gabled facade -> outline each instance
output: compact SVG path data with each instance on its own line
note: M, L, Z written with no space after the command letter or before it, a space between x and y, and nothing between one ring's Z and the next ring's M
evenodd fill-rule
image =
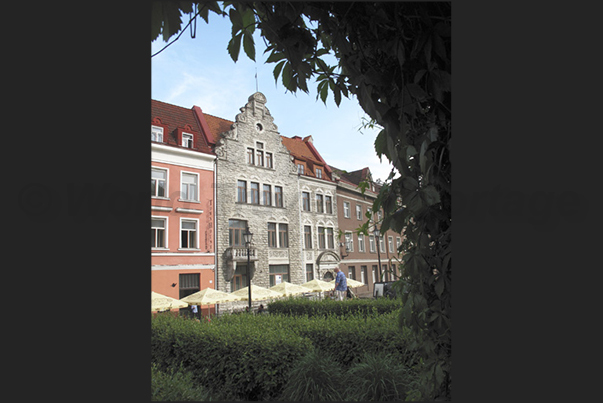
M215 157L192 110L152 100L151 107L151 280L153 291L178 299L207 287L213 287L215 264L215 233L214 228L215 216L214 179Z
M338 210L338 219L339 227L342 233L343 245L339 267L347 277L367 284L354 290L360 295L372 295L375 282L395 280L399 274L399 268L394 256L398 257L397 250L401 243L401 235L392 231L387 231L376 238L373 233L375 222L379 223L382 218L382 212L377 213L377 217L372 217L368 235L358 234L357 230L367 219L366 213L371 210L380 189L379 185L373 182L370 171L367 167L350 173L331 166L337 186ZM368 182L369 186L363 194L358 185L364 181ZM382 263L379 268L379 259Z

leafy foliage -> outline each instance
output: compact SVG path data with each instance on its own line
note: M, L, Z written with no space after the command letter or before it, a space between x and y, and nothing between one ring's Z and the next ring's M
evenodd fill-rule
M405 284L407 289L400 321L412 330L415 340L413 345L424 361L420 381L425 399L450 399L452 383L450 370L452 317L451 294L452 260L451 217L451 2L299 2L263 3L212 2L203 7L229 17L234 26L228 52L237 61L242 39L245 53L254 60L252 30L257 28L268 45L268 63L275 63L274 76L289 92L308 91L308 80L316 79L318 96L325 103L330 92L338 106L342 96L354 95L363 109L382 130L375 140L375 152L381 158L386 157L394 167L373 206L373 212L383 209L382 233L390 229L404 234L402 247L404 276L399 285ZM152 40L162 34L165 40L179 31L181 23L175 9L188 13L190 7L175 2L152 6ZM338 65L329 65L324 59L327 54L335 56Z
M359 314L369 315L382 314L398 311L402 306L402 299L395 299L381 298L373 300L361 299L353 299L341 301L326 299L319 301L315 301L302 298L290 298L272 301L268 306L269 313L288 315L301 316L324 316L343 316Z

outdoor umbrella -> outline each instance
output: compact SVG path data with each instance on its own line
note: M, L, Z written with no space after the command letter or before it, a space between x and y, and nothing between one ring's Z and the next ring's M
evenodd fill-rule
M302 287L305 287L309 289L314 292L331 291L334 289L334 282L326 282L321 280L315 279L311 280L311 281L301 284Z
M188 306L188 304L177 299L166 296L152 291L151 294L151 311L163 311L167 310L180 308L184 308Z
M352 288L358 287L366 285L366 284L363 283L355 280L353 279L346 279L347 281L347 285Z
M251 285L251 297L252 301L254 301L272 298L278 298L283 296L284 294L265 288L254 285ZM230 294L236 297L241 298L240 300L248 301L248 287L245 287L236 291Z
M210 288L207 288L181 299L183 301L189 304L194 305L211 305L220 303L224 302L228 302L241 300L242 299L231 294Z
M285 281L272 287L269 289L284 295L293 295L305 293L313 291L308 288L298 285L296 285Z

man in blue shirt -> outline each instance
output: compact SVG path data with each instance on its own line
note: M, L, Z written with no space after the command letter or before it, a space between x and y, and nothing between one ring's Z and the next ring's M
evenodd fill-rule
M336 274L335 283L335 288L334 290L336 295L336 299L340 301L343 301L345 297L347 289L347 280L343 272L338 269L340 268L335 268L334 270Z

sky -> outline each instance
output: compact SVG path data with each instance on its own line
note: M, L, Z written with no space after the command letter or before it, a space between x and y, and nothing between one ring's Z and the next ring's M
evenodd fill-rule
M151 95L153 99L187 108L198 106L206 113L233 121L251 94L256 92L256 68L258 90L267 97L266 105L272 116L280 134L287 137L311 135L316 148L326 162L330 165L350 172L369 167L374 180L387 178L391 170L386 157L380 162L374 150L374 142L379 129L364 129L360 132L363 117L369 119L352 94L349 99L344 96L338 108L330 92L325 106L321 99L316 100L316 85L314 81L308 82L309 95L299 90L295 93L287 92L281 81L275 83L273 72L275 63L263 64L270 53L264 53L266 46L258 31L254 35L256 51L256 62L249 59L241 47L238 61L234 63L226 49L231 36L231 25L230 20L209 12L209 24L197 17L195 38L191 38L190 27L183 33L179 39L157 55L151 58ZM167 44L161 36L151 44L151 54L158 52ZM182 17L184 27L189 19L186 15Z

